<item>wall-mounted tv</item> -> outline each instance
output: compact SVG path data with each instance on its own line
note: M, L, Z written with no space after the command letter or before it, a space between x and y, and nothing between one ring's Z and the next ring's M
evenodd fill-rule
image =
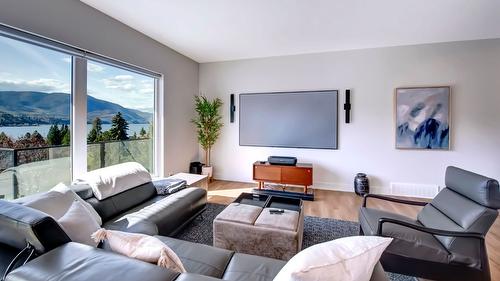
M266 93L247 93L239 95L239 142L241 146L287 147L296 148L327 149L337 149L338 90L333 90L321 91L280 92Z

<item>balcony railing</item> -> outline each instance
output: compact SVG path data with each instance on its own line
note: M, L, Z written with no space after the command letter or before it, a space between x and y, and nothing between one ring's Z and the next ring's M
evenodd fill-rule
M60 182L68 184L71 182L71 173L70 146L66 145L61 145L57 146L51 146L31 148L21 148L17 149L9 148L0 148L0 198L13 199L25 196L31 194L48 190ZM153 143L151 139L133 139L135 140L111 141L92 143L88 143L87 150L87 167L89 171L100 168L120 163L132 161L140 163L150 171L152 171L153 165Z

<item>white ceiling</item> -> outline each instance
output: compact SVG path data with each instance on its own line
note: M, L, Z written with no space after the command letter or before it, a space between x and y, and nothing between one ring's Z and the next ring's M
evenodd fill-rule
M494 38L500 38L500 0L284 0L110 0L80 0L87 4L189 57L200 63L218 61L343 50L467 40Z

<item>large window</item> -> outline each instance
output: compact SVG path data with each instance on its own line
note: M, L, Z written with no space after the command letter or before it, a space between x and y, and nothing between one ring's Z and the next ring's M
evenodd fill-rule
M61 182L68 184L80 173L115 164L132 161L139 162L152 173L158 171L159 159L155 158L154 148L158 143L155 120L159 114L157 106L157 88L159 75L133 66L16 30L0 25L0 198L12 199L47 190Z
M88 146L87 169L91 170L128 161L139 162L151 172L153 172L153 142L154 128L153 123L155 99L155 79L147 76L96 62L88 61L87 66L87 98Z
M69 183L71 179L70 142L71 76L71 56L15 40L0 36L0 198L15 198L44 190L60 182Z

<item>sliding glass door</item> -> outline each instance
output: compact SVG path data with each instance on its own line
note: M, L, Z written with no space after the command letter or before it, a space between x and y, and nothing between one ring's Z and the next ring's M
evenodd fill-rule
M70 145L71 133L71 79L72 75L71 56L41 47L0 36L0 198L11 199L46 190L60 182L71 183L71 149Z
M87 167L88 171L116 164L133 161L141 164L152 173L154 172L154 125L155 99L155 79L150 77L109 65L88 61L87 66L87 114L88 130Z

